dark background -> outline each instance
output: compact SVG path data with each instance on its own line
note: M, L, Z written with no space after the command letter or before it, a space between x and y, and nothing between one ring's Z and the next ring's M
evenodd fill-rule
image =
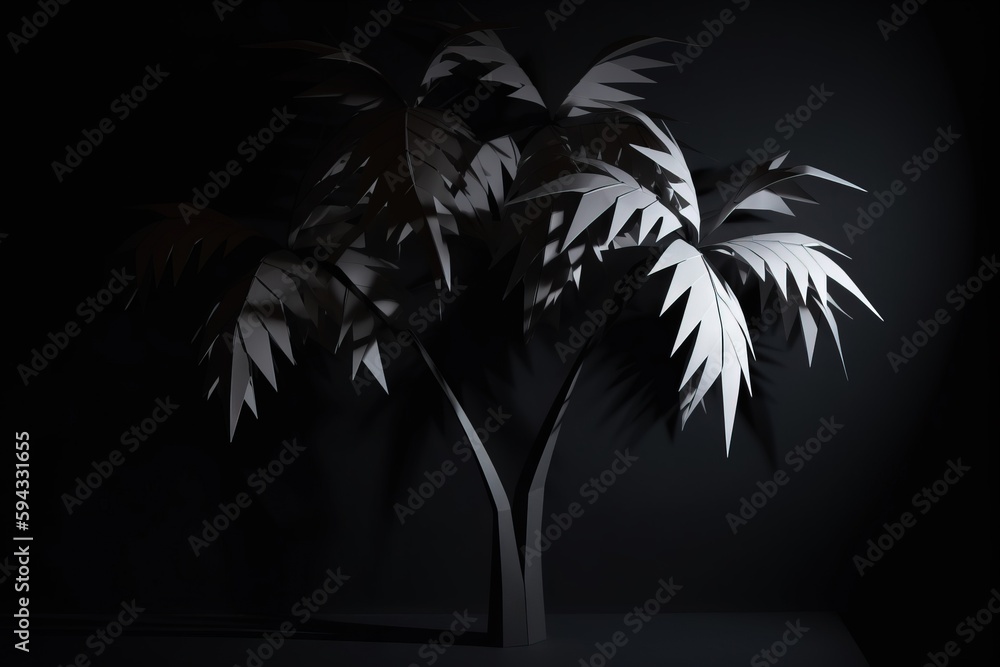
M677 120L672 127L698 168L724 168L773 136L792 157L878 191L903 178L908 191L853 245L841 229L872 196L822 184L809 188L823 204L758 229L802 231L847 252L843 265L884 317L884 323L844 296L840 332L850 380L844 377L831 334L822 330L811 369L800 341L787 346L780 334L762 336L754 407L771 417L769 430L739 417L728 459L715 398L680 431L662 421L645 428L675 381L660 369L673 338L662 322L623 322L587 367L553 459L545 510L562 511L626 447L641 460L544 554L548 611L624 612L653 593L661 576L685 585L671 611L837 610L873 665L915 663L953 638L956 623L983 607L997 581L994 570L996 357L993 324L997 286L992 282L896 374L885 359L938 308L951 308L944 296L997 250L995 226L984 205L994 156L983 112L992 76L986 39L996 20L972 3L928 3L885 42L875 22L890 15L889 3L754 2L685 71L653 70L647 105ZM281 394L260 390L261 420L246 419L229 445L222 401L204 398L192 337L227 274L208 271L200 288L192 275L142 308L128 309L121 296L26 387L13 369L75 315L76 304L105 286L112 270L134 262L126 242L151 219L131 207L188 199L271 115L272 106L297 109L286 54L245 50L243 45L294 38L340 43L380 5L244 2L220 22L210 3L69 3L16 55L8 51L8 196L14 205L2 228L9 359L4 422L31 432L35 613L108 612L133 597L155 612L286 613L290 603L322 582L324 569L339 566L353 578L325 612L483 610L488 590L489 506L473 464L467 464L410 520L400 526L392 509L429 470L438 470L461 433L412 349L391 365L389 399L373 387L356 396L342 365L313 350L280 371ZM492 405L514 416L487 444L492 452L514 452L532 437L566 370L551 348L579 319L572 317L509 354L496 347L518 328L518 303L494 309L491 291L473 286L429 343L479 425ZM603 45L636 33L686 39L728 3L630 3L589 0L552 33L541 6L466 2L480 19L517 25L503 39L525 62L549 104L557 103ZM223 212L281 228L302 158L319 139L314 124L292 126L212 204ZM362 54L411 92L423 65L410 16L464 22L457 4L414 1ZM248 473L271 460L292 436L308 451L197 559L186 539L245 487ZM171 75L62 184L49 166L105 115L113 98L142 80L144 66L158 64ZM167 395L182 407L80 507L68 516L59 497L119 445L119 436ZM910 498L959 458L973 470L861 578L851 560L911 505ZM766 478L831 415L845 428L735 536L724 518ZM900 167L948 125L963 136L914 184ZM823 83L835 95L787 141L773 125ZM993 641L985 635L963 649L955 664L985 664ZM11 30L35 5L21 2L6 7L2 24Z

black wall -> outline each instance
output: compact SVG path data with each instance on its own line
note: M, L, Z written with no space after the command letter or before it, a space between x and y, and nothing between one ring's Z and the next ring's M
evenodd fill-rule
M746 232L789 230L813 235L851 255L843 265L886 320L882 323L845 295L840 330L849 379L845 378L831 334L822 330L811 369L801 341L788 345L773 327L760 339L753 421L739 417L727 458L717 398L681 432L672 422L641 429L652 410L666 411L674 376L662 371L673 333L655 319L621 322L586 367L552 464L545 509L561 512L626 448L640 460L544 554L549 611L627 611L669 576L685 586L673 610L839 610L874 665L916 660L955 637L955 624L984 605L995 584L996 435L995 279L960 310L946 296L997 252L995 225L985 205L993 170L984 109L993 71L986 64L986 32L996 22L969 3L927 3L886 40L876 23L893 12L888 3L751 2L744 12L732 3L631 3L588 0L552 32L543 5L465 2L480 19L515 26L502 34L510 50L524 57L549 103L560 99L603 45L639 33L685 40L730 6L737 18L684 70L653 70L647 105L667 115L696 168L723 169L773 138L791 157L859 183L869 194L818 184L811 188L822 206L797 206L798 217L744 226ZM8 197L14 206L3 225L8 371L4 423L31 432L33 503L42 586L37 609L52 613L108 610L135 596L157 611L281 612L337 565L353 576L330 611L451 610L486 606L490 528L488 499L470 461L403 526L392 508L448 457L461 432L411 348L389 368L390 396L371 386L357 396L342 367L315 351L281 372L281 394L260 391L261 420L247 419L229 445L222 402L202 399L203 373L190 340L214 295L186 284L128 312L122 295L88 324L75 308L133 260L126 242L150 220L133 207L188 199L278 107L296 108L285 56L242 47L291 38L339 43L383 5L248 2L219 19L208 1L180 9L173 3L68 4L17 53L8 52ZM496 405L513 416L487 443L494 452L514 452L532 438L566 370L552 346L581 321L572 317L513 353L499 347L517 327L517 304L494 308L492 287L473 287L430 344L478 425ZM220 211L261 221L280 220L295 187L295 164L318 136L294 124L213 202ZM465 21L456 3L414 1L362 54L411 91L422 67L408 17ZM196 559L187 540L294 436L307 451ZM70 516L60 497L119 445L119 436L167 396L182 407ZM170 75L71 173L58 182L50 164L110 112L110 103L158 63ZM15 369L71 319L83 332L26 387ZM906 510L917 513L916 525L861 577L852 559ZM734 535L725 517L779 469L790 473L790 482ZM924 516L910 499L959 459L972 469ZM886 359L940 308L950 319L897 373ZM844 228L897 178L907 189L884 214L852 242ZM798 472L784 459L787 452L816 434L824 417L844 428ZM932 144L941 127L961 136L916 182L903 164ZM834 93L792 136L774 123L807 101L813 85ZM12 30L35 5L18 1L5 9L3 24ZM969 665L991 648L984 636L962 650ZM208 273L205 285L218 286L225 276Z

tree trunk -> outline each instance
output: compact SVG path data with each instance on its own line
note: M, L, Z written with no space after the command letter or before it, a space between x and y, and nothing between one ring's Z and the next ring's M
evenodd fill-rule
M487 488L494 517L494 530L491 571L490 605L488 623L488 632L493 642L500 646L522 646L528 643L525 601L525 591L510 502L495 467L469 418L441 372L419 339L414 334L414 339L428 367L448 399L473 449L480 473Z
M520 535L521 557L524 578L527 632L529 645L546 639L544 591L542 573L542 554L538 544L533 542L542 532L545 484L553 451L559 436L562 421L581 370L583 357L582 352L570 374L557 395L540 432L539 438L545 435L544 444L539 447L537 442L524 468L515 499L519 517L523 517L524 533ZM533 550L529 555L528 548Z
M488 624L488 635L495 645L504 647L528 645L527 617L525 601L525 586L514 519L510 501L494 465L468 416L439 368L417 335L410 330L411 337L419 350L426 365L447 398L473 449L480 473L488 492L493 515L493 539L491 565L491 579ZM372 303L371 299L347 280L344 284L356 294L389 329L399 331L389 319ZM540 606L537 611L542 615L542 635L537 641L544 638L544 609Z
M545 640L546 634L544 592L542 572L542 551L533 542L542 532L545 485L553 452L559 436L563 419L581 372L584 361L601 337L595 333L580 351L570 371L556 395L525 463L514 495L515 515L518 520L518 547L520 551L524 585L525 605L528 645ZM618 307L606 320L603 330L607 330L624 310L627 298L616 298ZM637 263L631 268L630 273L641 264ZM532 549L529 556L528 548Z
M493 530L488 627L488 635L492 643L500 647L522 646L540 642L546 638L544 594L540 549L533 548L532 558L527 558L526 548L534 537L542 532L545 484L553 451L559 436L563 419L586 357L600 336L594 334L580 351L570 371L556 395L524 465L515 491L513 508L495 466L464 409L437 365L417 335L411 331L411 336L419 350L425 363L447 398L473 449L481 476L486 486L493 514ZM362 292L355 291L387 326L396 329ZM617 311L608 317L604 327L605 331L624 309L626 299L621 299Z
M410 330L411 336L420 352L425 363L447 398L473 449L480 473L488 492L493 515L493 539L491 565L491 579L488 624L488 635L495 645L505 647L526 645L528 641L524 581L511 504L495 467L475 429L443 374L417 335ZM367 296L348 280L344 283L364 302L389 329L399 331Z

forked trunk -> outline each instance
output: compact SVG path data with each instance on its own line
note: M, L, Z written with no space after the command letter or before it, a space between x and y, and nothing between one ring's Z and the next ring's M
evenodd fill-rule
M494 518L488 634L492 643L505 647L533 644L546 639L544 594L540 553L534 550L529 558L525 547L542 531L544 491L551 458L570 397L579 375L584 355L581 354L556 397L528 459L515 495L516 508L512 508L499 476L475 429L447 381L421 342L415 338L425 363L434 376L460 422L473 449L480 472L488 491ZM515 532L515 516L519 525Z
M426 364L449 401L473 449L480 473L487 488L494 517L489 619L488 633L492 641L500 646L521 646L528 643L525 601L525 591L511 505L495 467L466 413L438 367L418 338L414 337Z
M417 335L410 332L424 360L448 400L472 447L480 473L488 492L493 515L493 531L488 629L488 636L494 645L506 647L538 643L546 638L545 612L541 549L531 545L531 541L542 534L545 485L553 451L559 436L564 416L581 371L583 362L599 337L593 336L579 353L567 377L557 393L523 468L515 493L513 507L490 457L464 409L437 365ZM623 301L604 325L610 325L624 309ZM530 559L526 548L532 548Z
M563 419L581 370L584 353L582 351L555 398L526 463L515 496L515 505L522 529L518 536L524 583L528 643L533 644L542 641L546 638L545 608L542 569L542 550L538 538L542 535L545 486L553 451L559 436Z

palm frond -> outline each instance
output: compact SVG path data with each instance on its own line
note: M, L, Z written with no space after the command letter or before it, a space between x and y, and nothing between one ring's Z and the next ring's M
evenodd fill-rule
M507 291L521 280L525 286L524 333L529 334L539 315L557 303L565 286L572 281L579 287L587 260L600 260L602 251L638 245L657 246L683 227L697 238L700 216L691 175L677 142L667 130L633 107L608 102L607 107L615 112L599 112L564 123L540 134L523 154L507 209L509 215L521 215L518 205L543 200L550 201L543 214L525 231L517 225L519 233L525 234Z
M131 305L136 296L150 287L160 284L169 269L176 285L187 266L197 259L197 271L203 269L207 262L220 251L223 258L247 240L262 237L259 233L241 224L236 220L211 209L202 210L192 219L185 219L178 204L163 204L144 207L164 217L137 235L135 254L136 286L127 305Z
M661 308L661 314L673 305L683 294L687 293L682 319L671 352L672 356L690 336L693 341L680 386L680 411L683 426L717 380L721 384L726 445L728 455L739 394L741 378L750 391L748 350L753 353L751 340L740 304L729 286L699 249L682 239L676 239L666 249L651 269L651 274L676 266Z
M329 98L357 112L372 110L388 102L398 102L399 98L392 85L378 69L356 55L335 46L306 40L291 40L256 45L257 48L282 49L294 50L316 55L313 64L337 66L327 75L325 67L318 73L310 73L307 78L313 85L298 96L304 98Z
M637 38L628 39L614 46L597 60L570 91L560 106L558 114L565 117L572 117L585 115L594 111L607 108L615 103L622 103L642 100L642 97L629 93L616 86L622 84L655 83L655 81L639 73L640 70L675 66L670 62L643 57L633 54L636 50L650 45L671 41L660 38Z
M517 61L506 49L494 30L486 29L474 29L463 31L453 37L438 51L429 64L422 81L422 93L417 101L418 105L423 103L435 86L455 75L456 69L465 63L475 66L473 76L480 81L494 84L507 90L505 96L511 99L519 99L544 109L545 105L537 89L530 78Z
M462 180L465 186L465 193L476 211L477 218L485 224L499 219L516 175L520 154L517 144L508 134L498 138L481 144L464 173Z
M785 200L809 203L816 203L814 199L802 190L792 179L808 176L832 182L864 192L863 188L827 172L807 165L799 165L788 167L781 167L789 152L785 152L772 160L756 168L747 178L733 197L725 203L715 219L705 231L705 236L720 227L733 212L740 209L769 211L794 216L793 211L786 205Z
M398 110L385 114L371 132L343 141L343 150L311 188L301 206L302 220L292 235L293 248L312 246L320 240L344 250L361 237L374 254L381 257L399 256L408 237L430 251L430 263L450 289L452 277L450 251L446 240L448 235L478 233L479 215L490 208L484 187L474 167L469 171L476 157L482 157L480 144L465 124L438 110L416 108ZM490 190L499 187L491 175ZM500 150L502 141L492 150Z
M320 267L304 263L297 254L281 249L265 256L252 273L232 287L214 307L200 333L202 337L201 361L209 365L208 396L219 390L227 400L230 435L232 439L244 405L258 416L256 380L261 374L273 389L277 389L277 363L271 348L276 348L290 363L295 364L295 349L311 338L333 354L344 351L349 353L353 379L363 363L385 390L386 386L377 337L382 320L354 290L359 291L388 318L396 312L399 301L391 296L381 271L392 266L355 251L349 251L342 256L337 272L329 273Z
M810 305L819 310L833 334L845 373L846 368L833 309L843 312L831 296L829 288L832 282L840 285L882 320L879 313L843 269L820 249L825 249L847 257L832 247L813 238L797 233L771 233L734 239L704 247L705 252L719 253L738 262L742 267L741 276L745 283L751 271L765 288L773 284L786 308L782 315L786 333L790 333L797 317L804 336L808 359L811 366L818 330Z

